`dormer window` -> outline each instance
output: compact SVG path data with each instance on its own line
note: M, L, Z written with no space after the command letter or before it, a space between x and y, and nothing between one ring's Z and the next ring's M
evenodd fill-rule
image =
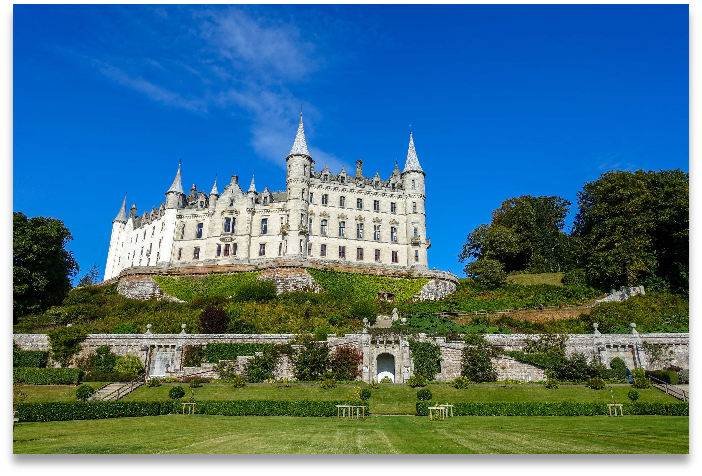
M326 182L328 181L328 174L325 174L323 177L323 181Z
M265 196L263 198L263 204L266 205L268 204L268 198L269 197Z
M395 182L394 184L393 182L391 186L393 191L396 189L395 184Z
M345 176L341 176L340 179L340 181L342 184L345 183Z
M376 180L374 185L376 189L377 187L378 189L379 184L378 180L377 182Z
M204 208L204 201L200 201L199 203L199 207L202 208Z
M229 206L233 206L234 204L234 200L233 198L231 199L230 200Z

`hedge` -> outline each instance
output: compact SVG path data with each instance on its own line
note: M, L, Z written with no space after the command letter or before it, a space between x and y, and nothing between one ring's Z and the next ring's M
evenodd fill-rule
M135 378L130 375L117 372L89 372L84 374L82 378L82 382L129 382Z
M49 352L45 351L29 351L13 348L13 367L22 367L45 368L48 362Z
M235 360L239 356L254 356L256 352L264 352L274 346L274 344L250 343L208 343L205 348L205 360L209 363L217 363L221 360Z
M609 415L607 403L581 402L560 402L556 403L536 402L507 402L473 403L462 402L464 403L454 403L454 416L582 416ZM625 415L654 415L677 416L689 416L689 403L649 403L623 403L623 410ZM416 403L417 416L429 416L428 407L438 406L438 402L420 402Z
M180 414L182 410L181 402L175 401L147 402L132 402L107 401L103 402L71 402L25 403L16 405L20 422L37 422L98 419L111 418L153 416L175 413ZM257 400L235 400L233 401L196 401L195 413L200 414L232 416L270 416L329 417L337 415L336 405L349 404L343 401L279 401Z
M13 382L18 382L37 385L76 385L80 382L83 375L83 370L67 368L44 368L18 367L13 369Z
M678 373L674 371L655 370L657 371L645 371L645 375L647 378L652 377L669 384L676 385L679 383Z

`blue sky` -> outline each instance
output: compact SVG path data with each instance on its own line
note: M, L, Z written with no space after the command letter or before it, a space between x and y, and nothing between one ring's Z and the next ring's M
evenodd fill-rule
M285 188L285 159L294 139L299 112L303 108L308 145L319 171L326 162L334 173L363 159L365 175L388 178L396 158L404 165L411 123L419 159L426 175L429 266L463 275L457 256L468 232L490 220L491 211L507 198L523 195L558 195L570 200L575 213L578 190L607 170L653 170L679 168L689 172L688 5L319 6L82 6L14 5L13 18L13 211L62 219L75 237L69 245L84 272L94 263L104 268L112 225L126 191L140 213L161 204L182 156L184 188L193 184L208 192L217 173L222 184L234 173L247 185L254 169L258 189L279 190Z

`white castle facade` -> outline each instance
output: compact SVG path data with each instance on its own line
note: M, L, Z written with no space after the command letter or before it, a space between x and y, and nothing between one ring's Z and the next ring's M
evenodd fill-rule
M195 185L187 195L182 188L180 164L172 185L166 193L166 202L137 217L136 204L127 212L125 199L113 225L105 272L105 280L117 277L123 270L134 267L167 268L209 265L258 264L274 260L314 260L322 263L380 267L402 270L428 270L427 252L431 242L426 236L425 193L425 174L419 164L411 132L406 162L402 173L396 165L388 180L382 180L377 172L373 178L363 177L361 160L357 160L355 176L349 176L343 168L339 174L332 174L326 165L321 172L314 172L314 161L308 152L301 115L293 146L287 158L286 190L257 192L253 178L247 192L242 191L235 174L220 195L216 179L209 194L196 190Z

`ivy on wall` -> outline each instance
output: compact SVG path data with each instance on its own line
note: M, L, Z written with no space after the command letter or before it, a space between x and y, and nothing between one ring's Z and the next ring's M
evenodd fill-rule
M413 339L408 339L411 356L414 364L414 375L420 375L429 380L434 380L435 375L440 372L441 352L439 345L428 342L420 342Z
M207 297L222 296L227 297L236 295L238 289L245 285L254 283L260 274L260 270L256 272L245 272L229 274L213 274L201 277L185 276L174 277L172 276L152 276L154 280L165 293L185 301L191 302L197 298Z
M356 273L348 273L311 268L307 268L308 272L321 287L326 291L333 294L342 294L351 295L360 300L376 300L379 292L389 292L394 294L396 302L405 302L421 291L422 287L430 281L425 278L399 278L385 277Z

